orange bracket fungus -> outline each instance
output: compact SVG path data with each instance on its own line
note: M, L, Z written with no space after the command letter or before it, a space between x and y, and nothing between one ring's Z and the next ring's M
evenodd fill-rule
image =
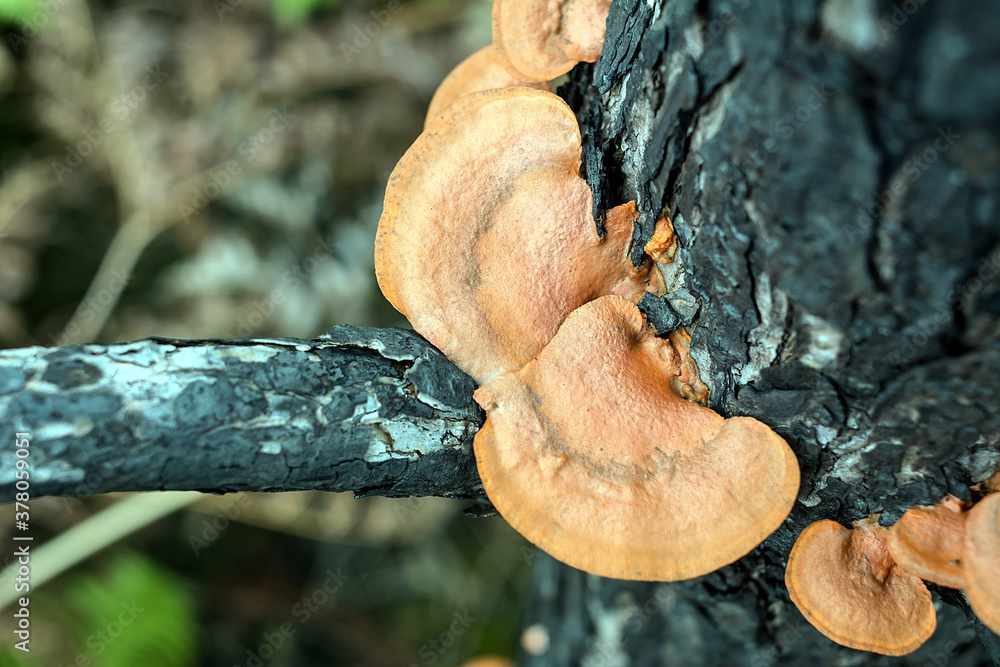
M632 302L613 294L587 303L570 314L549 344L521 370L503 373L477 390L474 397L489 415L474 444L479 472L489 497L502 516L524 537L561 561L594 574L625 579L673 581L704 575L743 556L771 534L787 516L797 496L799 476L798 462L785 441L759 421L741 416L729 419L678 396L670 380L682 371L679 355L670 342L656 337Z
M410 320L411 325L464 371L481 383L501 372L519 369L539 352L571 310L602 295L617 294L634 299L645 291L649 265L635 270L627 256L636 212L633 202L608 211L605 237L598 236L592 210L592 192L580 175L581 139L576 117L563 100L550 93L521 87L476 92L458 99L410 147L389 178L375 245L375 273L384 296Z
M972 609L985 625L994 632L1000 634L1000 493L991 493L978 502L967 514L965 537L965 576L966 582L965 593Z
M493 0L493 43L506 69L521 81L547 81L567 72L578 62L595 62L600 56L605 35L605 28L611 0Z
M508 658L497 656L481 656L462 663L461 667L516 667L515 663Z
M890 554L887 543L888 530L878 525L876 516L854 522L853 531L834 521L824 520L813 523L802 532L791 551L785 573L785 582L793 602L811 624L834 642L851 648L894 656L907 654L917 649L932 635L936 626L936 615L931 596L923 582L897 565Z
M488 46L471 55L456 66L438 87L429 105L424 125L425 129L449 106L456 100L468 94L484 90L521 86L550 91L549 82L531 83L525 82L511 75L501 63L496 51L492 46Z
M382 292L419 332L482 385L474 397L489 415L474 444L479 472L490 500L516 530L560 560L592 573L621 578L672 581L704 575L743 556L770 535L788 515L798 493L799 466L787 443L762 423L746 417L727 419L693 401L707 403L707 392L688 353L691 338L682 329L658 339L633 302L646 291L663 291L664 281L650 265L671 260L677 246L670 221L665 217L644 249L650 259L636 269L628 257L637 212L633 202L608 210L602 235L594 221L591 190L580 176L581 136L573 111L556 95L524 86L480 91L458 97L434 119L398 163L389 180L375 244L376 275ZM563 5L564 33L586 12L573 0Z
M949 494L936 505L914 507L905 512L899 521L891 527L887 541L889 550L895 562L912 574L939 585L952 588L964 588L965 582L962 563L965 537L965 515L962 501Z

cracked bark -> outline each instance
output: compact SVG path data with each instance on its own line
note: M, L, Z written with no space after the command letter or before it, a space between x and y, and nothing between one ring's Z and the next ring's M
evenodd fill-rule
M477 497L483 493L471 452L472 439L485 417L471 398L475 384L418 335L406 330L339 327L314 340L276 339L272 340L198 341L151 339L130 343L0 351L0 422L30 434L31 495L80 496L116 491L195 490L219 493L243 490L272 491L304 490L353 491L359 495ZM0 499L12 501L15 493L15 451L10 447L0 450Z
M812 628L789 601L783 583L784 562L795 538L809 523L825 517L847 524L875 512L889 526L911 505L932 503L948 492L968 498L968 486L992 473L1000 459L1000 204L1000 42L1000 5L844 0L670 0L666 2L615 0L603 53L597 65L578 67L560 92L577 111L584 130L586 175L595 192L595 210L636 199L641 215L633 251L637 256L663 210L670 213L678 238L677 258L668 268L669 296L644 299L641 306L661 332L683 324L692 335L691 351L720 414L752 416L768 424L788 441L801 463L802 485L798 503L784 526L747 557L709 576L673 584L629 583L584 575L541 555L534 561L535 587L524 623L544 626L552 643L543 656L523 655L523 665L613 665L990 664L1000 664L1000 639L970 619L962 594L937 588L938 632L916 653L895 660L838 647Z
M785 525L749 556L708 576L674 584L622 582L584 575L540 554L533 558L535 582L525 621L546 628L551 641L545 654L521 656L527 666L620 665L983 664L1000 661L1000 640L972 623L960 593L938 589L939 631L921 650L901 659L882 658L839 647L818 634L791 605L783 585L783 567L791 544L805 526L822 517L847 523L877 511L887 525L913 504L934 502L947 492L962 496L1000 462L1000 228L996 223L1000 177L1000 5L859 0L615 0L604 53L597 66L579 66L561 92L577 110L584 130L586 171L598 211L634 198L641 213L634 252L638 253L663 209L673 218L680 248L668 272L669 296L641 303L661 332L683 324L692 335L691 352L712 392L712 407L724 415L750 415L768 424L789 441L803 468L800 499ZM427 365L381 352L378 343L320 341L153 341L117 346L2 352L0 404L4 417L35 418L35 461L48 468L51 494L144 488L246 489L339 488L391 494L475 495L481 490L467 447L482 415L464 411L465 434L433 453L365 462L370 451L386 453L385 423L360 423L369 401L404 400L411 379L419 404L377 416L389 420L425 419L435 405L419 399L423 392L462 412L411 375L446 367L430 350ZM162 361L194 347L218 365L165 376L191 389L178 414L179 393L160 397L161 414L138 421L127 405L135 397L111 386L102 399L87 371L62 370L47 381L42 365L60 365L58 354L93 365L96 350L128 358L134 345ZM172 443L192 458L170 460L166 441L150 449L146 436L177 427ZM325 373L352 366L378 368L332 381ZM95 458L70 459L73 442L91 447ZM51 409L63 394L76 397L54 422ZM419 347L419 340L402 334L365 332L368 342L398 335ZM467 407L472 386L454 380ZM230 406L251 410L248 420L231 415ZM231 378L227 357L247 372ZM125 358L119 380L137 365Z

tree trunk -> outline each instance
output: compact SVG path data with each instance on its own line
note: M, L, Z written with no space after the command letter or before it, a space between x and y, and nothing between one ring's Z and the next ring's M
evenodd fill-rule
M785 560L797 535L815 519L849 522L876 513L889 525L914 504L933 503L947 493L969 498L968 486L992 474L1000 460L1000 229L996 222L1000 176L1000 4L856 0L615 0L604 52L597 66L579 66L561 92L578 111L586 135L585 162L598 211L634 198L642 214L633 255L637 256L663 210L670 214L679 240L665 299L645 298L641 305L660 332L684 325L714 409L726 416L752 415L787 439L803 469L799 501L783 526L752 554L704 578L672 584L623 582L587 575L532 554L536 584L525 615L532 637L548 636L521 657L526 665L776 665L885 663L914 664L1000 664L1000 640L970 619L962 594L940 589L938 632L921 650L898 661L856 653L821 637L790 603L782 581ZM0 370L0 408L6 420L33 430L34 490L53 494L136 489L354 489L365 493L473 496L481 492L468 442L483 418L470 400L473 385L417 337L404 333L340 330L344 337L311 341L151 341L115 346L3 352L9 367ZM144 388L145 403L126 388L132 377ZM2 452L0 469L13 471L10 451ZM0 487L9 499L14 478L2 477Z
M659 330L685 325L714 409L726 416L748 415L767 423L788 441L803 469L799 500L785 525L747 557L708 576L675 584L629 583L584 575L542 556L535 560L535 595L525 618L534 635L547 632L550 648L540 655L525 654L526 665L756 665L853 664L878 657L837 646L813 629L790 602L783 584L784 564L795 537L814 520L834 519L844 524L877 512L888 526L912 505L934 503L948 492L968 499L968 486L992 474L1000 460L1000 231L997 221L1000 166L1000 4L900 2L896 5L860 0L795 1L615 0L603 53L596 67L577 69L561 93L576 107L585 131L586 172L602 209L635 198L642 214L638 253L662 211L669 211L679 242L665 299L645 298L642 305ZM962 655L962 664L1000 664L1000 641L983 626L971 623L962 594L940 589L938 630L926 646L907 657L879 662L941 666Z

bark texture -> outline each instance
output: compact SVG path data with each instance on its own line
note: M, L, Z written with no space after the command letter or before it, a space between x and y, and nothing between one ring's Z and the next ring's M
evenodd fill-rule
M823 517L847 523L876 512L890 525L910 506L934 502L947 493L968 497L968 486L990 474L1000 461L1000 44L1000 4L858 0L615 0L600 63L578 67L562 90L584 126L586 172L598 212L633 198L642 212L633 255L637 260L662 211L670 213L679 241L665 299L645 298L642 306L661 332L683 325L692 335L691 351L721 415L750 415L770 425L790 443L803 469L800 499L785 525L746 558L700 579L673 584L629 583L585 575L539 554L525 623L549 638L547 650L522 655L522 664L550 667L577 665L971 665L1000 663L1000 640L971 621L961 593L938 590L939 630L923 648L906 658L884 658L839 647L815 632L790 603L782 581L787 553L802 528ZM483 417L470 402L473 385L412 334L340 328L319 341L144 341L126 345L4 352L0 375L0 415L33 434L34 489L54 495L137 489L354 489L365 493L473 496L481 491L468 445ZM0 471L14 470L7 450L0 454ZM8 499L13 479L3 476L0 485Z
M483 493L472 453L472 439L485 418L471 397L476 384L418 335L406 330L339 327L314 340L275 339L271 340L196 341L149 339L132 343L20 349L0 352L0 422L30 434L31 495L81 496L114 491L197 490L218 493L243 490L272 491L304 490L353 491L359 495L475 497ZM15 490L13 447L0 449L0 500L13 501Z
M603 54L595 67L578 69L562 91L584 124L586 169L600 209L635 198L642 215L633 254L637 257L662 210L673 219L679 246L669 277L670 295L641 304L660 330L687 326L702 379L711 387L712 407L724 415L750 415L770 425L791 444L802 467L800 500L784 526L749 556L709 576L676 584L637 584L590 577L541 557L536 562L536 595L525 620L549 632L550 650L523 658L526 665L618 665L987 664L1000 661L997 636L968 622L962 594L943 591L936 636L910 657L886 658L838 647L815 631L790 603L782 581L785 559L796 536L811 522L824 518L848 523L874 512L889 526L911 505L934 503L947 492L968 499L968 486L992 473L1000 460L1000 204L1000 40L1000 4L793 0L615 0Z

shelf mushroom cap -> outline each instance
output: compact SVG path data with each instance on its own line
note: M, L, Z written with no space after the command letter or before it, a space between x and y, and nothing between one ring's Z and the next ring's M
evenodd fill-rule
M587 572L619 579L673 581L705 575L747 554L781 524L795 502L799 481L798 462L785 441L758 420L742 417L727 419L677 395L669 380L680 371L678 354L669 342L654 336L634 303L617 296L604 296L572 312L549 344L523 369L502 374L476 391L475 399L489 415L474 443L478 469L489 499L516 531L559 560Z
M991 493L978 502L967 514L965 538L965 574L966 582L965 593L972 609L988 628L995 633L1000 634L1000 493Z
M389 301L408 318L414 328L480 384L502 371L518 369L534 357L555 333L563 319L579 305L608 293L634 298L644 292L649 266L635 270L627 257L636 211L633 202L607 212L605 237L599 237L592 211L592 193L580 175L581 143L577 120L564 101L550 93L520 87L472 93L456 101L413 144L390 175L375 244L375 265L378 284Z
M430 102L424 124L424 130L446 109L457 99L471 93L486 90L522 86L550 92L549 82L525 82L513 76L504 68L494 47L488 46L474 53L460 63L450 72L437 89Z
M844 527L835 521L824 520L813 523L802 532L791 551L785 573L785 582L793 602L811 624L833 641L847 647L893 656L908 654L923 644L933 633L936 626L936 616L930 592L919 578L906 572L893 561L886 543L888 530L878 525L876 518L870 518L855 522L853 530Z
M909 573L942 586L953 588L964 588L963 556L965 535L965 515L961 500L949 495L933 506L919 506L908 509L898 522L890 528L887 543L892 558Z
M489 655L477 657L462 663L461 667L516 667L515 663L510 659L505 657Z
M606 23L611 4L611 0L494 0L492 17L493 25L493 43L504 66L513 76L524 81L547 81L567 72L578 62L595 62L600 56L604 40Z

